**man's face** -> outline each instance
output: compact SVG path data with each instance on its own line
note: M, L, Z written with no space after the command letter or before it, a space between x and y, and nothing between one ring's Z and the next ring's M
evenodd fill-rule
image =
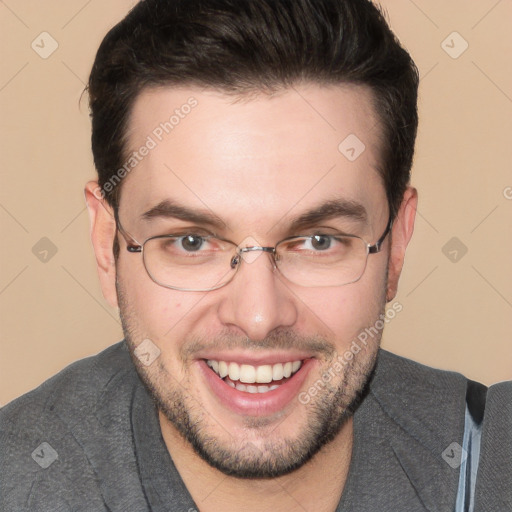
M134 357L139 373L155 397L167 421L191 442L195 449L207 462L228 474L243 477L267 477L283 474L303 464L339 431L373 367L379 343L377 335L352 358L343 356L361 331L376 324L385 304L390 237L380 253L369 256L365 272L359 281L342 286L305 287L288 281L274 267L271 255L259 251L243 262L231 283L210 292L177 291L157 285L146 273L141 254L127 252L125 241L120 237L121 250L117 263L117 293L124 331L131 350L148 338L161 351L155 361L147 367ZM157 143L126 178L122 190L119 215L123 228L140 242L154 235L191 233L210 234L244 245L272 246L286 237L327 232L354 233L373 245L386 228L389 213L383 183L378 174L380 131L368 91L360 87L323 87L311 85L285 91L273 97L258 95L235 102L232 97L206 90L162 88L143 92L136 101L128 130L129 149L133 151L145 145L149 135ZM164 202L213 219L211 224L186 215L144 214ZM353 162L337 148L352 133L365 144L365 150ZM332 217L319 214L326 203L364 207L364 216L341 211ZM193 97L198 105L180 110L179 121L169 133L154 130ZM242 383L236 374L245 374L250 382L256 373L262 382ZM290 362L295 372L288 378L279 378ZM226 362L230 374L222 379L218 372ZM292 228L308 212L310 220Z

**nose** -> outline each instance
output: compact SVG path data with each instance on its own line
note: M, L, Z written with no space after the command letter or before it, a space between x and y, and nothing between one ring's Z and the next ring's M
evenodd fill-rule
M238 262L240 266L233 280L221 290L223 295L218 311L220 321L227 327L236 327L247 337L254 340L262 340L276 328L293 326L297 319L297 308L294 300L294 296L288 288L288 284L282 281L274 265L272 253L251 251L237 256L243 260Z

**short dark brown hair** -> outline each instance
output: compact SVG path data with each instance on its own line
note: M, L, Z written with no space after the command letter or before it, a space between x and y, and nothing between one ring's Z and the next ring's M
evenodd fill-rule
M397 212L410 177L418 121L417 114L418 73L415 64L391 31L381 11L370 0L144 0L139 2L123 20L108 32L97 53L88 84L92 122L92 149L103 196L117 210L121 186L105 187L126 160L126 133L131 111L138 94L145 88L155 86L199 86L241 95L257 92L273 92L304 81L321 84L364 84L373 91L374 105L382 130L382 149L380 170L392 216Z

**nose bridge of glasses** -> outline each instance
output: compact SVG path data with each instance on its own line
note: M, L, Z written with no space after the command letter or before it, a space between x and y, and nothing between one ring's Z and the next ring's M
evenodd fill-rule
M262 252L265 252L270 254L275 255L275 247L268 247L256 245L250 245L252 246L238 247L236 253L236 254L231 260L231 267L234 268L239 265L242 259L247 263L251 264L257 259ZM275 265L274 261L272 265Z

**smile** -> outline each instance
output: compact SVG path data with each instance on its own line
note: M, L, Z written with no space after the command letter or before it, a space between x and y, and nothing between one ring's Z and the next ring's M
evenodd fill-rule
M255 366L248 364L240 364L233 362L219 361L210 359L205 362L225 383L239 391L255 394L256 393L266 393L274 390L278 388L282 385L301 368L303 362L299 360L288 362Z
M280 363L277 354L269 354L268 361L249 359L245 363L242 354L237 354L230 362L229 354L216 357L212 355L207 356L203 359L197 360L197 367L207 387L218 403L235 413L247 416L266 416L283 412L298 403L297 398L311 370L318 366L318 361L310 355L303 355L295 354L291 357L283 354Z

